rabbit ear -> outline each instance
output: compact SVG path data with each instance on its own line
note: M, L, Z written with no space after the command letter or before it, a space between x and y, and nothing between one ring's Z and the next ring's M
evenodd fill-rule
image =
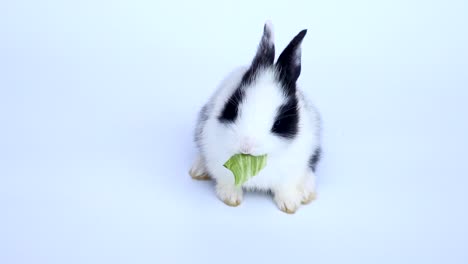
M263 35L259 44L257 50L256 54L251 64L251 69L253 73L258 69L268 67L273 65L275 56L275 48L274 43L273 26L271 21L266 21L264 25Z
M297 34L291 41L281 54L278 59L276 66L278 70L279 74L279 80L283 85L289 94L295 92L295 83L300 75L301 69L301 45L304 38L308 30L304 29Z
M273 29L271 21L266 21L264 26L263 35L259 45L258 46L256 54L249 68L242 77L241 82L239 86L232 95L225 105L223 110L221 114L218 119L224 123L230 123L234 122L237 117L238 113L239 103L243 100L244 96L244 90L246 86L252 83L255 79L257 75L259 70L272 66L274 62L275 54L275 50L273 38Z

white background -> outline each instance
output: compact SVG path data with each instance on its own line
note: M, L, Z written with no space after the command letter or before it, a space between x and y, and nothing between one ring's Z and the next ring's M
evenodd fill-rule
M468 257L468 119L468 1L430 1L224 1L44 1L0 1L0 263L357 263L468 263ZM212 183L192 181L187 172L196 153L192 138L196 113L227 72L239 65L249 63L254 54L266 19L273 20L278 53L303 28L309 29L303 44L303 68L299 83L320 109L324 120L324 158L318 169L319 199L291 216L280 212L269 196L248 193L238 209L226 206L216 198Z

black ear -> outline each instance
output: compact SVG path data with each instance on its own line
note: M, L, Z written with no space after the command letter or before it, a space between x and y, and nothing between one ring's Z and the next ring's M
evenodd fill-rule
M263 35L257 49L256 55L252 61L249 69L245 75L244 74L243 83L248 83L253 80L258 70L272 66L274 62L275 56L275 49L274 42L273 27L271 22L267 21L264 25Z
M304 29L295 36L280 55L276 64L277 69L279 73L279 80L287 91L288 94L295 92L295 84L300 75L301 69L301 45L304 38L308 30Z

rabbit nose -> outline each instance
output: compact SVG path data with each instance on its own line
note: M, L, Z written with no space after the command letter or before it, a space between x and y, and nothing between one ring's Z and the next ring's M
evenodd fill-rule
M252 148L249 146L243 145L240 150L241 153L244 154L251 154Z
M255 146L254 140L251 138L244 138L241 143L240 150L241 153L244 154L252 154L254 150Z

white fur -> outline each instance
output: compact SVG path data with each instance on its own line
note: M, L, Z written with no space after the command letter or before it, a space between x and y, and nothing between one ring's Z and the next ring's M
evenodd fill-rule
M207 105L207 120L200 122L200 135L199 139L200 155L191 170L197 175L208 173L216 182L216 192L219 198L229 205L238 205L242 199L242 189L248 190L273 191L275 201L280 209L286 212L292 213L304 202L310 201L315 195L315 176L308 164L309 160L319 143L320 139L320 115L297 87L297 95L299 102L299 132L293 140L286 140L270 132L273 125L278 107L285 102L285 96L282 89L275 80L275 72L268 69L260 72L255 81L245 91L244 99L239 108L239 115L234 124L230 125L223 124L217 119L225 104L239 84L242 77L248 67L240 67L227 76L214 93ZM233 173L227 169L223 165L231 156L240 153L246 153L254 155L268 154L267 165L260 173L243 184L242 188L235 187Z
M189 172L189 174L193 177L191 178L200 179L208 177L207 174L207 170L205 167L205 163L202 156L200 155L198 155L195 160Z
M273 24L271 20L267 20L265 23L265 25L266 29L270 32L271 36L270 38L271 44L275 45L274 44L274 29Z

